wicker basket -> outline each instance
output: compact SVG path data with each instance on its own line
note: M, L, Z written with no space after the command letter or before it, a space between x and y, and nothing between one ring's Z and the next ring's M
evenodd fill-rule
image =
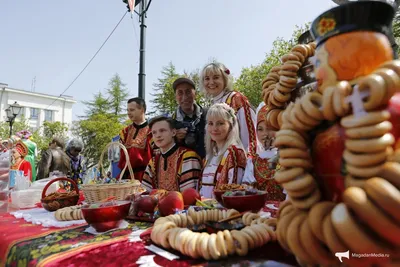
M117 200L125 200L127 196L137 193L145 191L145 190L141 185L139 181L134 179L133 171L129 160L129 156L127 150L123 145L118 142L110 142L104 149L101 155L98 167L101 172L103 177L106 177L104 170L103 164L104 154L107 154L108 150L111 146L115 145L119 146L125 155L126 160L126 164L122 170L119 177L122 178L127 168L130 173L131 182L123 183L101 184L87 184L80 186L83 192L85 197L85 201L89 203L93 203L98 202L112 196L116 197Z

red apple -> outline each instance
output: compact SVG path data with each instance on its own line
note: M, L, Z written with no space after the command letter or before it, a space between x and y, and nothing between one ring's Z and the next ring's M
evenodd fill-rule
M154 196L158 198L159 199L163 198L168 192L167 190L161 189L153 189L150 193L149 195L152 196Z
M154 213L155 207L156 207L158 202L156 197L152 196L142 196L136 203L137 211L141 211L147 213Z
M196 189L192 188L186 188L182 193L183 198L184 202L184 205L194 205L196 204L196 200L200 200L201 198L201 197L199 193Z
M158 204L158 208L162 216L167 216L173 214L178 210L183 210L184 208L184 203L182 195L180 192L173 191L169 191L167 195L160 199Z

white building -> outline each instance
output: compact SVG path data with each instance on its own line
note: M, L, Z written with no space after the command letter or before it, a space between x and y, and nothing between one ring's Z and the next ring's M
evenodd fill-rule
M57 96L18 89L8 87L8 85L0 83L0 117L2 121L6 121L7 117L5 109L16 102L23 107L18 117L23 116L27 119L30 126L34 131L40 128L44 121L49 121L53 122L57 121L68 124L69 129L72 124L72 107L76 102L72 97L67 95Z

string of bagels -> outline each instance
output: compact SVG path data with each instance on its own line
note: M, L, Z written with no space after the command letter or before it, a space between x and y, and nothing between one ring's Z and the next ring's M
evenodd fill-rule
M278 219L276 232L278 241L284 249L294 254L301 265L321 265L340 264L334 253L349 251L360 253L383 253L391 255L386 261L400 259L400 168L399 159L400 149L394 151L392 147L396 141L390 132L393 126L389 121L391 113L382 109L393 95L400 90L400 61L396 60L385 63L372 73L360 79L353 88L348 81L341 81L337 85L328 87L322 92L318 90L307 93L294 102L290 102L291 92L295 89L297 81L297 72L308 58L314 55L316 46L314 42L306 45L297 45L286 55L282 57L282 65L273 67L262 84L264 101L268 105L267 124L278 130L274 144L279 149L281 169L275 174L275 179L287 191L289 199L281 204L278 214ZM345 190L342 196L342 202L322 201L322 195L313 173L313 164L309 149L312 141L309 132L325 121L333 122L340 119L340 124L345 130L345 148L343 155L346 165ZM349 260L349 266L369 266L370 262L359 258ZM361 106L354 108L350 99L355 93L368 97L360 100Z

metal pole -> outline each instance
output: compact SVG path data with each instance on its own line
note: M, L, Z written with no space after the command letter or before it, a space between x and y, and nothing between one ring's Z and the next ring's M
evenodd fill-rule
M12 133L13 120L10 120L9 125L10 125L9 127L10 129L9 136L11 139Z
M146 29L147 27L145 23L146 14L147 0L142 0L140 4L140 55L139 64L138 85L138 94L141 98L145 99L145 75L146 77L145 70L145 47Z

